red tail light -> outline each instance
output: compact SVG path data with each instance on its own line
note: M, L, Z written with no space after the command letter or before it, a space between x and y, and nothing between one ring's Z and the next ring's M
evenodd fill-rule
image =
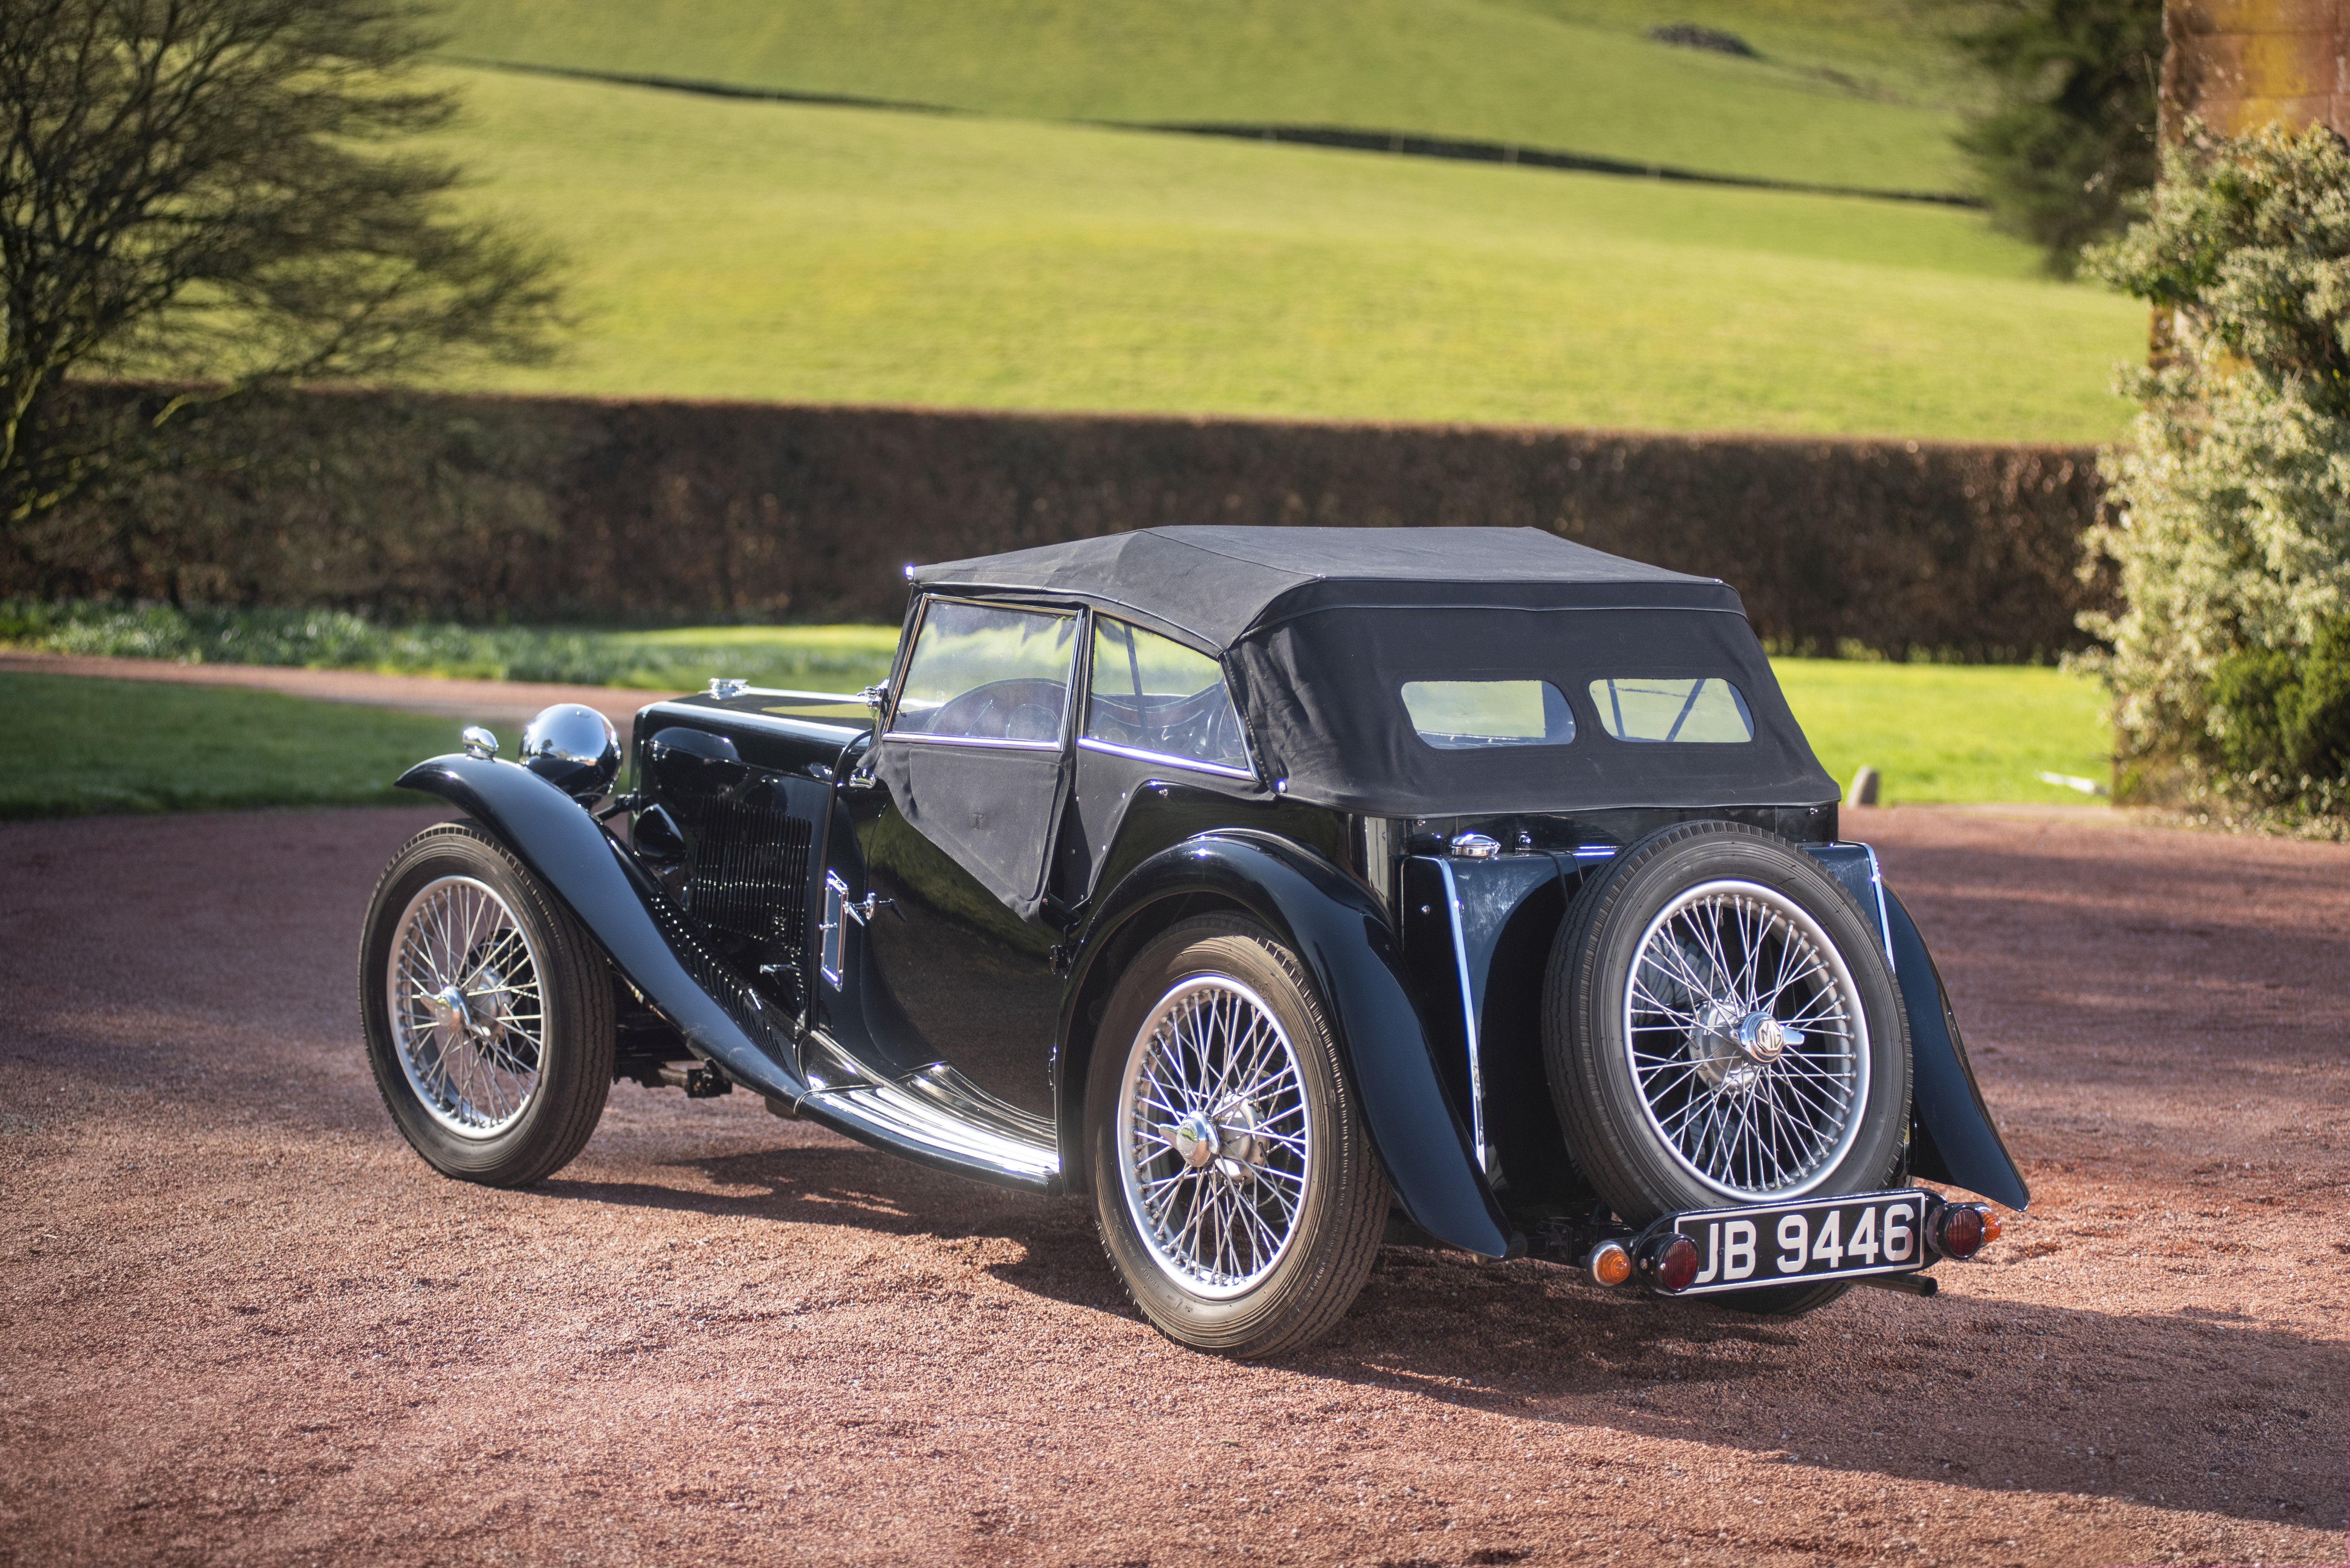
M1639 1258L1640 1271L1649 1286L1670 1294L1685 1289L1694 1282L1702 1264L1698 1248L1690 1239L1675 1231L1651 1238L1641 1249Z
M1944 1203L1936 1208L1922 1226L1929 1246L1938 1256L1953 1261L1965 1261L1975 1255L1986 1242L1997 1237L2000 1226L1987 1206L1969 1203Z

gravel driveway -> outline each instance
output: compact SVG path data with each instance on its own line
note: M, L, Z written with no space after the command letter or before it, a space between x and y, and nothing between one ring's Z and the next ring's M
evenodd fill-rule
M1854 814L1935 948L2037 1202L1980 1265L1944 1268L1939 1301L1866 1291L1794 1325L1597 1294L1558 1268L1392 1249L1336 1336L1295 1360L1234 1366L1173 1348L1126 1310L1083 1201L1032 1199L927 1172L732 1098L699 1104L624 1085L582 1159L533 1191L493 1192L437 1179L395 1137L360 1059L351 985L357 927L377 870L423 813L361 811L70 821L0 828L0 1563L2343 1563L2350 1236L2350 849L2097 825L2090 816L1908 810Z

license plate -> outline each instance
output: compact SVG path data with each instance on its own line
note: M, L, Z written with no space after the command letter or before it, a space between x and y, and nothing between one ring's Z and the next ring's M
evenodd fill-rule
M1677 1217L1673 1227L1698 1246L1701 1268L1695 1282L1678 1295L1693 1295L1789 1282L1918 1272L1927 1261L1919 1231L1928 1195L1914 1189L1690 1212Z

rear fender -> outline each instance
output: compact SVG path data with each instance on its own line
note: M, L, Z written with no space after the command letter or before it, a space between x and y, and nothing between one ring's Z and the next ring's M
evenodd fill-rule
M1064 1169L1079 1180L1085 1159L1085 1070L1092 1044L1092 1020L1079 1015L1084 997L1105 994L1117 977L1095 968L1132 946L1117 940L1126 928L1172 901L1206 899L1244 910L1269 928L1298 957L1327 1012L1344 1062L1360 1097L1371 1139L1404 1210L1413 1222L1441 1241L1489 1257L1510 1255L1513 1233L1471 1157L1469 1139L1442 1085L1387 919L1371 895L1329 865L1269 836L1211 832L1159 851L1120 880L1090 921L1072 964L1054 1063Z
M1887 888L1883 892L1888 941L1909 1024L1913 1078L1913 1118L1910 1170L1913 1177L1950 1184L2021 1211L2030 1203L2029 1187L2001 1136L1983 1098L1939 971L1913 920L1898 897Z
M793 1068L792 1024L730 971L677 917L668 899L634 856L608 836L583 807L554 784L516 764L453 753L419 763L397 781L399 786L433 794L463 809L535 875L581 925L624 978L677 1028L689 1048L753 1092L794 1102L808 1091Z

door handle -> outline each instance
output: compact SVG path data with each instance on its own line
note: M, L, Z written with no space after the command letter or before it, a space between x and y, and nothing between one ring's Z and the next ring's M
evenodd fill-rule
M896 901L869 892L863 900L853 902L844 901L842 907L843 912L855 919L861 924L868 924L881 909L888 909L902 921L906 918L896 909Z

